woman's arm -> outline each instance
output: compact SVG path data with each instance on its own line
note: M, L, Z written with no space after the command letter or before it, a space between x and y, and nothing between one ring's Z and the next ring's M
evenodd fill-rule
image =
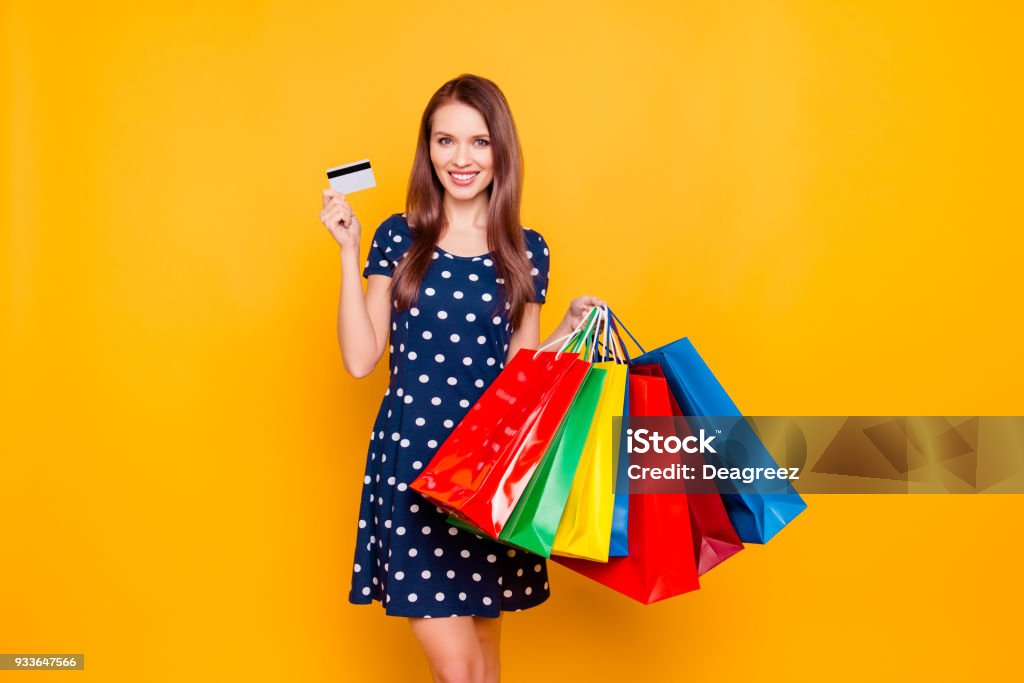
M357 251L343 249L341 254L342 272L337 325L337 334L345 368L353 377L360 378L370 375L382 356L387 344L391 316L390 303L392 278L385 275L369 274L365 296L360 282L359 256Z
M539 342L540 334L540 313L541 303L530 303L526 305L522 323L512 336L505 362L508 363L518 350L525 348L532 349L539 348L559 338L570 334L584 319L593 306L606 306L605 302L595 297L586 295L578 297L572 301L563 318L556 328L543 342Z
M320 218L340 247L342 273L337 323L337 334L345 369L356 378L364 377L372 372L382 355L387 342L391 317L390 297L391 277L375 273L369 274L365 296L361 285L359 257L361 226L342 193L329 188L323 190L323 207Z

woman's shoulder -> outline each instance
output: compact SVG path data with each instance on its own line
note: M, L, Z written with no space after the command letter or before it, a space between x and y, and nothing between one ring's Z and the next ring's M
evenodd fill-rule
M547 256L548 250L547 244L543 236L539 231L532 227L522 226L526 246L529 251L542 251Z

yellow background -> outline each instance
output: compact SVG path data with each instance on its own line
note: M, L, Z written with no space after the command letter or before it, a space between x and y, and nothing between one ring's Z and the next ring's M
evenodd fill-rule
M325 168L369 156L379 187L351 197L364 225L364 254L374 227L402 207L419 117L433 90L462 71L494 78L511 101L527 159L523 222L543 233L552 248L552 281L542 327L547 335L573 295L598 294L652 347L688 334L747 414L1021 414L1021 179L1020 10L1006 2L528 2L506 3L251 2L38 3L16 0L2 5L3 87L1 358L0 652L85 652L87 672L26 675L34 680L157 681L426 681L426 667L404 620L346 602L368 432L386 384L386 369L357 381L343 371L334 331L340 266L336 245L317 219ZM548 605L505 619L504 680L969 680L1019 672L1020 496L816 496L807 512L765 547L752 546L705 577L701 591L645 608L554 565Z

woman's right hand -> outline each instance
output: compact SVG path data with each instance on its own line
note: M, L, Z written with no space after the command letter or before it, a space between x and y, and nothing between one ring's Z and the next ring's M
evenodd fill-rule
M328 188L323 190L323 208L320 214L320 220L329 231L343 251L354 250L357 254L360 246L361 225L346 200L343 194L335 190Z

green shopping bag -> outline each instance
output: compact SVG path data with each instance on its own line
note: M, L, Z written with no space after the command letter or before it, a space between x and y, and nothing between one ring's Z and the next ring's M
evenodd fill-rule
M554 537L558 528L587 437L600 399L607 371L599 368L591 368L567 414L557 439L553 441L502 532L499 539L545 557L549 557Z
M501 542L549 558L552 545L600 399L607 371L599 368L591 368L557 432L497 540ZM481 535L488 535L470 523L450 515L447 521L454 526Z

